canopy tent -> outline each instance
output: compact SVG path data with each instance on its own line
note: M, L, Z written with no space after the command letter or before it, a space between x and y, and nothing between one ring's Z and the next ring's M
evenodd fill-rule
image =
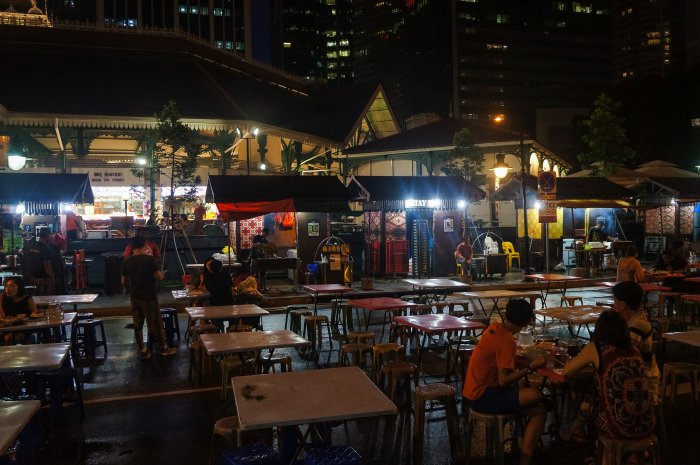
M556 201L558 206L568 208L592 208L596 207L603 208L620 208L629 207L634 193L628 189L605 178L597 177L575 177L567 176L557 178L557 186ZM522 196L521 175L516 175L504 183L494 195L494 200L520 200ZM537 177L527 174L526 181L527 196L534 196L537 191Z
M353 176L348 188L354 198L371 202L380 201L390 201L412 199L419 200L442 199L472 201L476 201L484 199L486 195L484 191L470 181L458 176Z
M54 202L73 203L94 203L94 198L88 174L23 173L0 173L0 204L16 204L20 202L35 202L50 203Z
M206 201L217 205L218 210L224 219L233 221L251 218L273 212L331 212L350 213L348 202L351 196L346 188L336 176L286 176L278 175L256 176L233 176L213 175L209 176L206 194Z

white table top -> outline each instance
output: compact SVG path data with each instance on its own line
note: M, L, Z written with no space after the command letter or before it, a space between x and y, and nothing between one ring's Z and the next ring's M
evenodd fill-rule
M189 264L185 265L185 268L190 269L200 270L204 268L204 263L200 264L196 263L194 264ZM223 267L231 267L235 268L244 266L240 262L226 263L222 262Z
M56 302L60 304L90 304L94 302L98 296L97 294L72 294L68 295L58 295L38 296L32 297L37 305L47 305L53 302Z
M56 322L48 323L45 318L36 318L38 319L28 318L24 319L20 324L5 326L0 327L0 332L32 331L72 324L75 319L76 319L77 313L73 312L64 313L62 322Z
M663 333L662 336L665 339L697 347L700 347L700 331L688 331L684 332L677 332Z
M362 418L396 414L397 408L358 367L342 367L316 370L236 377L232 378L232 386L241 430L261 429L280 426L300 425L321 422Z
M448 279L440 278L431 278L429 279L404 279L404 281L418 288L433 289L467 288L471 286L462 282Z
M40 400L30 400L28 401L0 401L0 454L6 451L39 409L40 405Z
M56 370L61 367L68 354L70 344L66 343L50 343L48 344L40 344L5 346L0 346L0 373L5 372L22 372L46 370Z
M468 300L475 299L490 298L494 299L503 298L526 298L535 297L539 298L541 295L539 291L533 291L527 290L519 291L503 289L499 290L484 290L480 291L458 292L454 294Z
M191 319L195 320L202 319L224 319L248 317L257 317L269 315L269 312L254 304L247 304L243 305L210 306L202 307L186 307L185 310Z
M469 330L485 329L486 326L482 323L475 321L467 320L450 315L442 314L428 314L424 315L398 316L393 319L400 325L406 325L430 334L456 331Z
M589 324L593 323L597 320L601 313L610 309L606 307L586 305L581 306L553 307L538 309L534 310L535 314L576 324Z
M210 297L209 293L204 291L184 289L180 289L178 290L172 290L171 293L174 299L178 300L183 299L206 299Z
M292 347L309 346L310 342L293 332L288 330L274 330L272 331L238 332L228 333L217 333L203 334L200 336L206 350L209 355L216 355L250 351L257 351L265 349L274 349L284 347Z

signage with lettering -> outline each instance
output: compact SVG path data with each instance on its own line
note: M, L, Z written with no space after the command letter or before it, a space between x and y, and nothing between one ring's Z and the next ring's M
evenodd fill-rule
M133 175L130 169L108 168L72 168L71 173L85 173L89 175L90 182L93 187L108 186L123 186L128 187L134 185L143 185L143 179Z
M557 221L557 203L554 201L544 201L539 211L539 223L553 223Z

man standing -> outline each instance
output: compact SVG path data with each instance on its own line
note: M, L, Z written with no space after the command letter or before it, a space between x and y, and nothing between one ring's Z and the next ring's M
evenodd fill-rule
M156 283L164 278L164 273L158 269L155 258L145 253L145 238L139 235L132 239L132 255L123 262L122 269L122 284L129 283L131 306L134 330L141 360L150 360L154 340L159 337L161 344L161 355L168 356L177 353L177 348L167 346L166 338L157 295ZM143 326L145 320L148 333L148 347L144 347L143 334Z
M506 318L503 323L494 322L485 330L472 354L467 371L463 392L463 396L473 410L487 414L521 414L530 417L523 435L519 465L529 465L543 431L547 414L546 402L540 391L531 387L519 387L518 383L530 373L546 364L544 357L538 357L529 362L528 367L516 368L516 344L513 337L534 320L534 313L529 303L522 299L508 301L506 309Z
M265 248L268 243L267 237L269 233L269 228L264 227L260 235L253 235L250 259L251 258L250 266L251 272L257 275L258 282L264 291L266 288L266 271L259 270L257 260L265 257Z
M648 381L649 391L653 401L659 404L659 385L660 373L653 350L652 327L645 313L641 308L641 304L643 297L643 290L638 283L630 281L617 283L612 289L614 300L613 309L627 321L632 345L636 347L641 354L645 364L645 371Z
M24 248L23 253L28 272L28 281L36 287L37 295L50 295L53 291L54 272L51 263L51 250L49 246L49 240L50 232L49 228L45 227L39 229L38 236L38 240L30 241Z
M605 228L603 219L599 218L596 221L596 225L590 228L588 234L588 242L598 242L609 241L613 240L606 228Z

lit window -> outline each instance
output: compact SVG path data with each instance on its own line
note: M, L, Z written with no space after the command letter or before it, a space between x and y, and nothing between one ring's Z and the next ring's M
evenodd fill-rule
M214 14L214 16L222 16L223 14L223 10L220 8L214 8L213 12ZM182 10L182 7L181 8Z
M179 8L179 13L187 13L187 6L185 5L180 5Z
M566 4L563 2L557 2L556 7L559 11L565 11L566 9Z
M510 20L509 15L501 14L497 14L496 17L496 23L499 24L509 24L510 22Z
M231 9L225 9L224 12L224 16L229 17L231 16Z
M335 5L335 0L326 0L326 5Z
M215 43L215 47L218 48L223 48L223 42L221 41L216 41Z
M283 48L291 48L291 42L283 42Z
M335 31L337 30L328 30L330 31L326 31L326 36L329 37L336 37L337 32Z
M127 26L130 27L137 27L137 20L135 19L128 19L127 22Z
M198 12L198 7L194 6L191 6L190 9L190 13L193 14L197 14Z
M349 44L349 40L345 39L341 39L339 43L340 46L348 46Z
M331 52L329 52L326 54L327 58L337 58L337 52L333 51Z
M350 51L348 50L340 50L339 55L339 56L344 57L349 57L350 55Z
M336 69L337 67L337 63L335 62L328 62L327 64L327 68L330 69Z
M226 41L225 44L225 48L228 50L232 50L233 48L233 42L229 41Z
M209 13L209 8L207 7L200 7L200 14L203 15L208 15Z
M328 41L326 45L328 47L334 47L336 46L336 42L334 41Z
M333 72L329 72L331 73L328 73L327 77L329 80L336 79L337 77L337 73Z

